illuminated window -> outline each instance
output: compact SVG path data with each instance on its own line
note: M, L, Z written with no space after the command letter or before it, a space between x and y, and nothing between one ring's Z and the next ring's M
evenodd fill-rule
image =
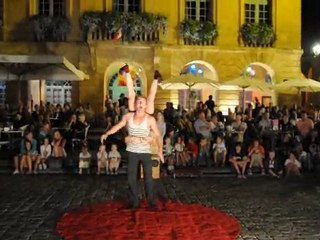
M4 108L5 107L6 95L6 83L4 81L0 81L0 108Z
M46 81L46 101L51 103L55 105L58 104L63 104L67 102L70 103L72 102L72 83L69 81Z
M38 12L40 15L53 16L65 16L66 11L65 8L66 7L65 0L39 0L38 11Z
M205 21L212 20L212 1L210 0L186 0L185 11L185 13L186 19L190 19L194 20Z
M271 24L271 1L269 0L246 0L245 3L245 22L248 23L264 23Z
M140 12L140 0L113 0L113 9L114 11L123 12Z

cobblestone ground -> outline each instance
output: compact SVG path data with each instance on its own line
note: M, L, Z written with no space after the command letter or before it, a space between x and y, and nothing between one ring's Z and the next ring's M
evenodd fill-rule
M241 223L242 229L240 239L281 239L285 240L298 239L305 239L309 240L320 239L320 182L312 177L288 180L284 179L276 180L260 177L254 177L250 179L239 181L231 177L226 178L198 178L164 179L159 183L170 199L190 203L197 202L223 210L237 217ZM0 240L7 240L13 239L18 240L30 239L35 240L42 239L60 239L55 230L56 222L64 212L84 205L109 200L126 198L126 183L125 176L107 177L55 175L45 176L13 176L1 175L0 180Z

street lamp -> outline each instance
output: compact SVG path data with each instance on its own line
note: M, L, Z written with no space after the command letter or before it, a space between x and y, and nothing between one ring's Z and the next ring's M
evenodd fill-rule
M312 48L312 52L314 55L316 57L320 55L320 44L318 43L317 43L313 45Z

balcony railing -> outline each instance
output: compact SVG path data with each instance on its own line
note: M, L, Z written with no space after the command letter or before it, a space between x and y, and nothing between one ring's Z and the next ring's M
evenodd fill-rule
M69 19L65 17L59 16L49 16L39 15L35 15L31 17L29 22L31 23L34 35L34 39L37 41L66 41L68 35L71 29L71 25Z
M212 22L210 21L200 22L202 21L192 20L188 19L180 23L179 27L180 31L180 35L183 40L185 45L213 45L215 44L215 40L218 34L216 25Z
M275 34L272 26L268 25L269 24L251 23L246 23L241 26L240 31L240 35L242 42L245 47L272 47L275 41Z
M162 36L164 36L167 30L167 18L162 16L148 13L137 14L135 13L102 12L87 12L83 14L80 20L83 33L84 40L103 40L122 39L122 41L126 41L131 42L131 41L146 42L159 42Z

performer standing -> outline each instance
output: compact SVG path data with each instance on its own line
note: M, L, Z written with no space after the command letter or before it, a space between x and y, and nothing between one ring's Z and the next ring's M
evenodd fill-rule
M135 112L130 112L123 116L122 120L101 136L101 142L107 139L108 136L117 132L126 125L128 129L128 137L126 138L128 157L128 173L129 195L129 207L135 208L139 207L138 185L138 169L140 161L142 163L144 171L144 178L147 201L150 207L155 207L156 204L153 189L152 168L151 151L150 146L153 139L150 135L150 129L154 133L158 147L158 152L161 162L164 162L162 148L162 139L155 118L147 113L147 98L140 96L135 97L134 106ZM128 77L130 76L127 70Z

